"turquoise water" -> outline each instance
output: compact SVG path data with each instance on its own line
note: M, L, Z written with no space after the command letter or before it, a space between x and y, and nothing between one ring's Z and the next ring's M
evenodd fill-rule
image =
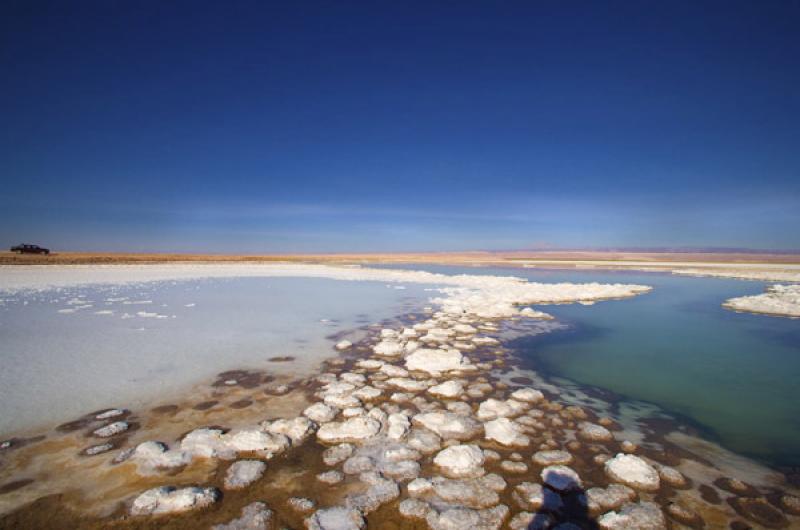
M572 305L540 306L570 328L566 330L516 341L514 345L526 361L539 371L610 390L621 395L650 402L695 421L710 436L732 450L774 465L800 466L800 320L732 312L722 308L721 303L728 298L762 292L766 284L762 282L676 276L660 273L560 271L529 269L489 269L424 267L437 272L510 275L527 277L533 281L606 282L639 283L654 286L653 292L631 299L603 302L592 306Z

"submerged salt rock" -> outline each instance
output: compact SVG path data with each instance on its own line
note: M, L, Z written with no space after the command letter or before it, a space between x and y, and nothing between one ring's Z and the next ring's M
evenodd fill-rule
M339 376L342 381L347 383L352 384L357 387L366 384L366 377L362 374L350 372L345 372Z
M524 447L529 445L530 441L529 437L523 434L518 424L507 418L498 418L484 424L485 436L486 439L496 441L502 445L511 446Z
M177 513L205 507L217 501L220 493L214 488L186 487L178 489L174 487L162 486L145 491L134 500L130 511L132 515L148 515Z
M118 421L97 429L93 431L93 434L98 437L106 438L114 436L128 430L130 425L124 421Z
M93 456L107 452L113 449L114 445L110 443L106 443L104 444L100 444L91 446L83 450L83 454L89 456Z
M586 491L586 499L588 510L592 513L603 513L608 511L617 509L624 504L629 502L636 498L636 494L634 490L627 486L620 484L612 484L605 488L593 487Z
M346 443L341 443L343 444L336 445L327 449L323 453L323 460L326 465L331 466L338 464L350 457L353 453L355 448L352 444Z
M219 429L201 428L190 432L181 440L180 449L198 457L210 458L216 455L223 445L223 431Z
M485 459L484 454L478 446L474 445L454 445L439 452L434 459L434 463L447 475L453 477L478 477L485 473L483 466Z
M317 432L317 438L321 441L325 443L358 442L374 436L380 431L381 427L380 422L368 417L358 416L346 420L342 422L332 422L322 425Z
M442 511L430 510L426 517L426 522L431 530L462 530L466 529L475 530L496 530L500 528L510 512L506 505L499 505L492 508L481 510L476 510L462 507L446 508Z
M307 498L299 497L292 497L288 499L287 504L295 511L302 513L306 513L311 511L315 508L316 504L313 500Z
M424 478L417 478L408 483L407 488L409 495L414 496L419 496L432 490L433 486L431 480Z
M435 477L432 482L432 487L435 494L442 501L452 504L477 509L488 508L496 505L500 502L498 492L505 488L506 482L497 475L487 475L476 479L450 479L439 477Z
M325 472L321 473L316 476L317 480L326 484L336 484L340 482L344 479L344 475L340 472L335 470Z
M303 414L314 422L321 423L326 423L333 420L338 412L338 409L322 403L315 403L304 410Z
M482 426L473 419L467 416L446 412L429 412L418 414L411 419L415 425L419 425L435 433L443 439L467 440L476 436L481 432Z
M428 392L436 397L447 398L455 398L459 396L463 393L463 384L460 382L451 380L429 388Z
M271 526L273 516L272 511L268 509L266 504L262 502L254 502L242 508L241 517L224 524L218 524L211 527L211 530L268 530Z
M256 460L243 460L236 462L229 467L226 473L224 481L225 489L241 489L246 487L261 478L266 470L266 463Z
M350 508L357 510L362 514L366 515L376 510L382 505L392 501L398 498L400 493L398 485L394 481L386 479L377 474L371 473L363 473L360 478L370 485L366 492L348 495L346 499L346 505Z
M393 377L386 381L386 385L394 386L408 392L419 392L428 388L430 384L426 382L408 378L398 377Z
M540 466L561 465L566 465L571 463L573 459L572 455L569 452L561 450L543 450L535 453L532 458L533 462Z
M390 377L408 377L408 371L401 367L391 364L385 363L380 367L380 372L385 374Z
M359 511L355 509L343 507L333 507L331 508L321 509L305 520L305 525L308 530L360 530L364 528L366 523L363 517Z
M554 526L554 519L550 514L542 513L520 512L512 518L508 525L511 530L548 530Z
M800 515L800 498L794 495L788 494L783 494L780 499L780 504L784 511L793 515Z
M377 355L385 357L395 357L400 356L403 352L403 344L393 339L388 339L382 341L373 347L373 352Z
M352 392L351 396L352 396L364 402L372 401L379 397L382 393L382 391L378 389L371 386L364 386Z
M554 319L551 315L544 312L535 310L529 307L526 307L520 310L520 315L529 318L545 319L547 320Z
M660 478L663 482L677 488L684 488L687 484L687 480L681 472L672 467L659 464L655 464L655 468L656 468Z
M420 348L406 358L405 364L407 369L411 371L421 371L433 374L437 374L452 371L469 369L471 366L458 350L448 350Z
M380 370L385 363L383 361L372 359L362 359L357 362L355 366L368 370Z
M501 469L506 472L516 474L520 474L524 473L528 471L528 467L525 463L521 462L507 460L503 460L500 464Z
M602 442L613 440L613 435L609 430L602 426L588 422L582 422L579 427L578 436L586 440Z
M472 413L472 408L470 404L460 401L449 401L446 405L447 410L454 413L466 416L470 416Z
M393 440L400 440L407 434L410 428L410 423L408 418L405 414L397 413L389 414L387 421L388 425L387 437Z
M352 345L351 341L346 340L342 340L335 345L336 349L340 351L349 349Z
M520 414L524 412L527 406L520 402L510 399L505 401L501 401L493 398L490 398L480 404L479 408L476 415L480 420L485 421L495 419L501 417L512 417Z
M659 507L655 503L649 502L641 502L637 503L631 503L624 505L619 512L610 512L600 517L597 522L602 530L662 530L666 528L666 521Z
M123 415L128 411L124 409L110 409L108 410L96 415L94 419L100 420L104 420L109 419Z
M269 456L282 452L291 444L290 439L285 435L266 432L256 428L243 428L229 433L224 436L224 444L225 448L237 452L259 452Z
M582 482L579 475L572 468L562 465L549 466L542 470L541 477L544 483L554 489L560 491L570 491L582 488Z
M605 463L605 472L613 481L620 482L633 488L645 491L655 491L659 489L660 485L660 479L657 471L649 464L637 456L620 453L613 458L609 460Z
M563 506L563 502L560 495L551 489L545 488L539 483L523 482L516 486L512 495L513 500L522 508L528 510L558 512Z
M515 391L511 394L511 398L515 400L525 402L532 403L536 403L543 400L544 396L541 391L530 388L523 388Z
M670 502L666 507L667 514L673 519L692 528L704 528L704 521L700 515L685 504L680 502Z
M412 429L407 437L406 441L409 446L424 454L430 454L437 451L441 448L441 438L436 434L426 429Z
M129 459L137 465L137 472L144 475L151 474L160 470L177 468L186 465L191 462L192 456L190 452L182 451L168 450L167 446L161 442L151 441L146 441L136 446L130 454Z
M290 439L293 446L297 446L303 443L316 429L316 425L306 417L301 416L291 419L280 419L270 422L266 422L262 423L262 427L268 432L274 434L278 434L286 436Z
M383 475L396 481L402 481L416 479L419 475L421 467L417 462L406 460L395 462L384 462L381 467L381 471Z
M430 505L426 502L416 499L410 498L404 500L399 504L398 509L400 513L403 517L414 519L424 519L430 510Z

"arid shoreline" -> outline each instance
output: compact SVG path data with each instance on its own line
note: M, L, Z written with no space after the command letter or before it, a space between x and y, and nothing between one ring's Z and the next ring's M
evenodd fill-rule
M521 252L371 253L265 254L211 254L165 253L62 252L55 252L48 256L21 254L4 251L0 253L0 264L10 265L19 264L119 264L182 262L280 262L373 263L433 263L518 266L525 263L553 266L572 266L583 263L623 265L627 262L645 262L653 266L677 263L740 264L800 265L800 253L788 253L664 252L542 251Z

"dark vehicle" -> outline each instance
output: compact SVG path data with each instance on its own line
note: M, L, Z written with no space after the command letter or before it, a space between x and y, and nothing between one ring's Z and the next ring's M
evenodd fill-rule
M14 246L9 249L13 252L16 252L21 254L25 253L49 255L50 251L49 249L40 247L38 245L26 244L19 244L21 245Z

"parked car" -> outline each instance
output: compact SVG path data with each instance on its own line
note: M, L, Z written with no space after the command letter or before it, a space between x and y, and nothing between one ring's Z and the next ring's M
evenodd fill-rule
M21 254L25 253L49 255L50 251L49 249L41 247L37 245L27 244L19 244L21 245L12 246L10 250Z

